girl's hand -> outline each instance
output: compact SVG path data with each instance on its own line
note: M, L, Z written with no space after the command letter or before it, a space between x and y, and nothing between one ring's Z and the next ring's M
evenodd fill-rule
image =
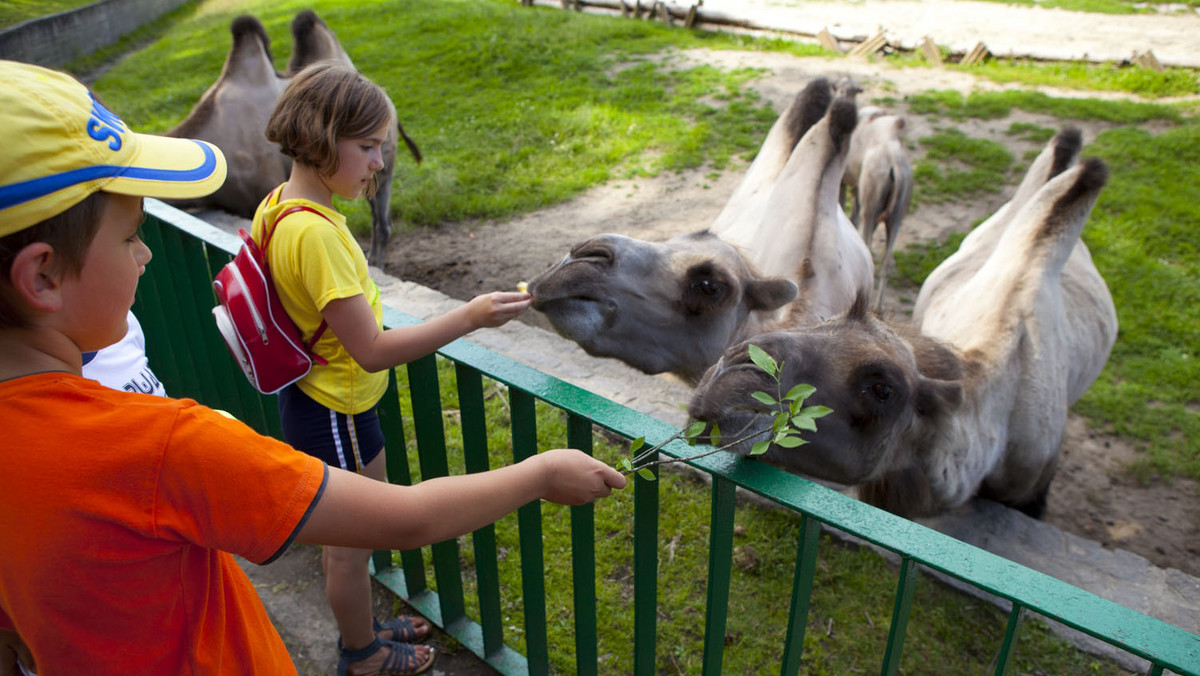
M581 505L609 495L614 488L621 489L626 486L626 478L612 467L580 451L573 449L554 449L546 451L526 460L541 463L543 467L545 487L542 497L549 501L566 505Z
M515 292L495 292L474 297L467 305L467 311L472 325L478 328L493 328L503 325L530 307L532 303L532 297L529 293Z

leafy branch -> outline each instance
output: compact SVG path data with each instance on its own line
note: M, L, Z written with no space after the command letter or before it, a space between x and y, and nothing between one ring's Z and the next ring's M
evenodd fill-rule
M745 429L738 431L739 437L722 445L720 428L713 422L709 436L713 450L684 458L664 458L648 462L646 461L667 444L679 439L685 440L688 445L694 445L709 426L703 421L696 421L653 447L644 450L645 437L638 437L630 443L631 458L622 458L616 467L624 474L638 473L643 479L654 480L654 475L649 468L656 465L695 460L733 447L769 432L769 439L756 442L751 447L750 456L765 454L772 444L791 450L809 442L800 436L803 431L816 431L816 420L831 413L833 409L823 406L804 406L804 402L817 390L809 384L797 384L784 395L780 378L781 365L758 346L752 344L747 347L751 361L775 380L776 388L774 396L760 390L750 396L760 403L775 409L771 425L745 434Z

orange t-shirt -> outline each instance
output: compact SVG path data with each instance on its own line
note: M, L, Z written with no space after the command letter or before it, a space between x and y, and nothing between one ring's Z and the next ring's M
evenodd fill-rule
M190 400L179 400L117 391L68 373L43 373L0 382L0 629L16 630L32 650L40 674L295 674L295 669L254 588L228 551L262 564L284 551L319 496L327 473L323 463Z

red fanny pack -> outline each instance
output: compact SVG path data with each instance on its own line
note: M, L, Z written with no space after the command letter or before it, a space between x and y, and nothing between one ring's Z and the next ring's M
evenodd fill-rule
M238 231L243 243L236 256L217 275L213 283L218 304L212 311L218 328L230 352L252 385L261 393L272 394L304 377L310 370L314 361L324 366L326 360L311 351L328 326L324 320L310 340L304 343L295 324L283 308L273 284L266 256L266 250L275 228L283 218L295 212L306 211L328 218L318 210L303 205L286 209L265 229L262 247L258 246L244 228Z

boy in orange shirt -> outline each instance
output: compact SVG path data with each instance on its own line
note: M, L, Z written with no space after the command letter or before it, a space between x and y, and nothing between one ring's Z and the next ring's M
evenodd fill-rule
M143 218L142 197L185 198L208 194L224 181L225 161L218 150L202 142L134 134L72 77L34 66L0 60L0 125L7 145L0 157L0 413L5 461L0 483L0 649L20 635L41 674L294 674L295 668L252 587L229 553L265 564L294 542L381 549L411 549L472 531L537 498L580 505L624 486L624 476L581 452L560 448L487 473L430 480L411 487L394 486L331 467L194 402L116 391L80 377L81 354L120 341L139 277L151 256L136 232Z

